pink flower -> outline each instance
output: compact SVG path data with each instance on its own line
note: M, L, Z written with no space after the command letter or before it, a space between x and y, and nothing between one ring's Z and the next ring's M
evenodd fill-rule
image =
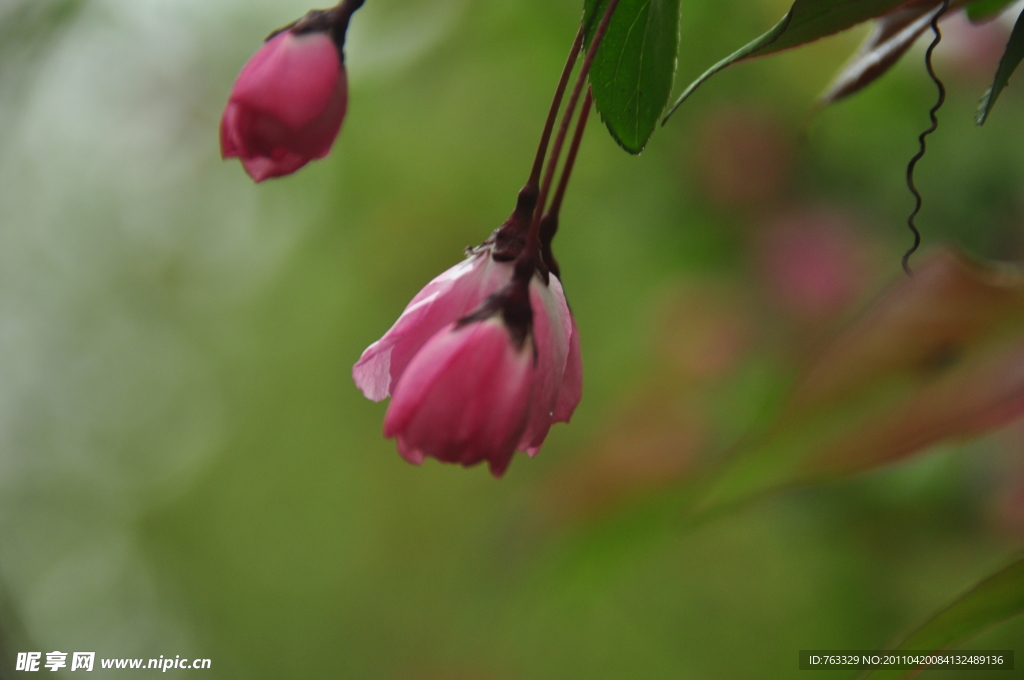
M495 477L503 474L527 425L534 379L532 342L517 343L499 315L486 320L449 328L435 335L416 356L403 378L385 417L384 433L387 438L396 437L400 454L412 463L421 464L427 455L444 462L469 466L487 460Z
M513 272L511 263L494 261L490 248L484 248L470 255L467 259L433 279L415 296L389 331L379 340L368 347L353 368L353 377L356 384L368 399L379 401L392 395L395 384L414 356L436 333L469 314L510 280Z
M292 173L313 159L326 157L339 131L347 108L347 78L340 50L328 31L297 32L292 29L282 31L267 41L244 66L235 83L221 121L220 134L222 158L239 157L246 171L256 182Z
M479 250L466 261L433 280L416 296L390 331L366 350L352 372L357 385L372 400L393 396L385 420L384 436L397 438L400 455L418 465L427 457L468 466L487 460L493 475L501 477L517 449L535 456L554 422L568 422L582 395L582 372L578 335L558 278L551 274L547 283L535 272L528 283L513 280L513 265L494 261L489 247Z

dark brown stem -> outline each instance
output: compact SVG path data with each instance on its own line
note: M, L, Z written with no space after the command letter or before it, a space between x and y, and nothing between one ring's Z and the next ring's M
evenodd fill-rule
M365 0L342 0L332 11L335 13L336 21L332 30L333 39L341 50L344 46L345 38L351 17L354 12L363 6Z
M350 19L353 13L363 6L365 0L342 0L336 7L331 10L339 23L342 24L343 30L347 28Z
M566 106L558 133L550 156L534 214L526 240L526 246L520 257L537 257L540 248L539 227L560 155L581 93L598 50L605 35L619 0L610 0L585 57Z
M363 6L365 0L343 0L338 4L337 9L342 16L349 17L357 10Z
M592 91L588 89L573 138L556 192L548 208L544 213L540 221L538 230L541 247L541 257L550 272L561 280L560 267L553 253L552 242L559 228L559 214L561 206L575 163L588 120L592 102Z
M588 88L569 150L557 189L545 214L551 214L557 217L571 176L586 127L592 105L592 89Z
M291 31L295 34L299 34L319 32L328 32L331 38L337 47L340 56L344 62L344 45L347 31L352 14L364 4L365 0L344 0L329 10L312 10L298 20L271 33L265 40L269 40L285 31Z
M519 192L516 207L509 219L491 237L495 245L494 257L502 261L512 260L521 253L528 229L532 221L539 192L540 178L553 130L568 83L582 47L584 34L582 26L576 36L557 86L539 144L534 164L529 179Z
M574 41L556 89L538 148L537 153L530 177L527 185L539 186L543 166L550 140L569 79L574 68L583 42L583 27L581 26Z

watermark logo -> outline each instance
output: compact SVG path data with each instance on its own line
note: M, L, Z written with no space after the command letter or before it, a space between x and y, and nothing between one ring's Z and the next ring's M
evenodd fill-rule
M50 671L55 672L59 669L67 666L66 661L68 654L60 651L54 651L46 654L47 660L45 667Z
M39 671L41 652L20 652L17 657L16 666L16 670L21 671Z
M172 669L197 670L211 669L211 659L191 658L173 657L163 657L146 659L138 658L100 658L101 669L144 669L165 672ZM54 651L45 653L45 664L42 652L18 652L15 671L38 672L44 669L53 672L68 667L68 652ZM95 666L96 652L71 652L70 671L93 671Z

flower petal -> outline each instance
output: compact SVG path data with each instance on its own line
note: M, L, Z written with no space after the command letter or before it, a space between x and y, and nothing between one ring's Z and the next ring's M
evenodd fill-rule
M342 65L337 48L326 32L316 32L297 35L289 31L284 31L265 43L242 70L232 91L231 100L269 116L292 129L301 128L320 116L326 110L341 76Z
M536 350L536 363L528 424L518 448L525 451L531 456L537 453L554 421L555 410L566 364L572 328L572 323L560 281L552 273L546 285L538 275L533 278L530 291L533 314L533 334Z
M433 337L416 356L396 386L395 393L385 418L384 436L397 437L400 454L411 462L418 463L428 456L446 462L470 466L486 460L495 476L501 476L511 460L527 419L533 373L531 346L517 347L503 323L497 318L444 329Z
M555 409L554 422L569 422L582 397L582 385L583 375L579 334L577 325L574 318L572 318L569 352Z
M389 331L379 340L368 347L353 368L354 381L366 397L374 401L381 401L389 395L409 363L426 342L442 329L467 315L511 278L511 264L495 262L487 250L472 256L433 279L415 296Z
M222 158L225 159L239 156L241 152L236 138L238 119L238 106L230 101L224 112L220 125L220 141Z

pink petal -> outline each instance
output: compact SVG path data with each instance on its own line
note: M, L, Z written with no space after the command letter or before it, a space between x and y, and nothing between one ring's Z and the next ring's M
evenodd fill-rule
M323 158L328 154L337 136L340 132L347 110L348 90L346 69L342 65L336 86L326 108L317 119L302 128L302 134L293 140L294 148L307 149L313 158Z
M524 348L517 348L500 318L447 328L432 338L415 357L396 386L395 393L385 418L385 437L397 437L400 454L411 462L419 463L427 456L446 462L469 466L487 460L493 475L500 477L508 466L526 423L532 380L532 349L528 343Z
M533 334L537 354L528 424L518 447L533 456L538 451L554 421L555 409L565 369L572 330L572 322L560 281L552 274L546 286L538 275L533 278L530 289L533 314Z
M511 279L511 264L494 262L488 250L471 256L432 280L415 296L389 331L379 340L368 347L353 368L353 380L367 398L377 402L389 396L398 380L417 352L440 330L469 314L485 299Z
M577 325L573 317L569 352L555 410L554 418L555 422L569 422L582 397L582 385L583 375L579 334Z
M247 156L242 158L243 167L252 179L258 183L271 178L288 175L304 166L311 159L292 153L285 153L278 160L261 156Z
M238 113L238 108L236 104L229 102L222 117L220 125L220 140L222 159L240 156L240 151L236 139L236 132Z
M292 129L302 128L318 117L326 110L341 76L342 66L338 51L327 32L317 32L298 35L285 30L264 44L242 70L232 91L231 100L263 113Z

